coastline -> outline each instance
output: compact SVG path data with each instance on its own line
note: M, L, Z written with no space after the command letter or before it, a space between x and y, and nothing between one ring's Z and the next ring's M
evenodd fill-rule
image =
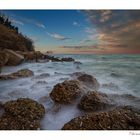
M54 106L54 102L49 96L54 87L59 83L62 83L67 80L68 81L76 78L72 76L75 72L85 72L90 75L91 73L87 71L83 71L90 65L91 61L86 62L81 61L81 63L69 62L59 62L31 63L33 62L24 63L18 66L4 68L2 73L7 71L7 73L15 72L20 69L27 68L33 71L34 72L34 76L7 81L0 81L3 85L2 84L0 88L5 87L1 92L1 100L3 96L4 101L3 103L9 100L15 100L19 98L30 98L42 104L43 104L46 109L46 113L45 116L41 122L41 129L53 130L57 129L57 130L62 128L64 124L68 122L72 119L79 116L83 116L86 112L85 113L77 108L78 101L80 98L75 102L72 104L65 105L62 104ZM131 106L135 108L139 108L139 97L136 96L132 94L126 92L121 94L118 94L119 89L118 85L114 85L109 82L111 81L109 81L105 84L98 78L99 76L94 71L95 75L92 74L93 77L97 78L98 83L99 81L100 86L99 90L96 91L100 92L98 94L103 90L101 89L106 89L104 93L106 95L110 98L114 100L118 107L119 106ZM124 78L117 75L112 75L110 76L117 80ZM97 64L101 61L106 61L106 59L100 59L98 58ZM107 89L109 89L109 91L114 91L114 93L109 93ZM8 82L12 85L7 87ZM136 127L129 127L132 129L136 129ZM89 67L91 71L94 68L90 67ZM106 77L107 78L105 73L101 73ZM102 112L106 111L104 109L100 111ZM80 59L76 59L77 62ZM132 110L133 113L136 110ZM95 57L94 59L92 61L96 61L95 60ZM88 90L86 89L88 93L89 87ZM90 80L86 81L87 82ZM125 109L128 110L130 109Z

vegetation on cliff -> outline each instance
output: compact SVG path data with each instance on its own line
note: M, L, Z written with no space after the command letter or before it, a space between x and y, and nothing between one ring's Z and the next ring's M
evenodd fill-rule
M26 36L25 36L21 33L19 31L18 27L14 26L10 20L10 19L5 16L1 14L0 15L0 49L10 49L16 51L34 51L34 45L32 40Z

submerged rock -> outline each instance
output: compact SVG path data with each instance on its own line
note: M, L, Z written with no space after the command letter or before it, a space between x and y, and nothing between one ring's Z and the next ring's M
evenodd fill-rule
M50 94L51 99L56 102L59 103L69 103L71 102L79 96L80 96L80 95L82 92L80 87L80 83L78 81L74 80L68 80L70 81L65 81L54 86L54 87L51 93Z
M69 75L73 76L72 77L76 78L83 75L84 74L86 73L84 72L75 72Z
M43 117L45 113L45 109L44 106L31 99L27 98L19 98L18 100L14 101L9 101L4 104L5 113L4 113L0 119L0 129L3 130L30 130L34 129L35 130L40 128L40 121L42 117Z
M77 78L83 85L89 88L96 90L98 90L99 86L99 84L97 80L97 79L90 75L86 74L83 74L78 77Z
M81 65L82 63L83 62L77 61L75 61L74 64Z
M111 111L105 112L96 113L78 117L73 119L69 122L64 125L62 129L63 130L140 130L140 111L137 110L129 107L119 107L121 108L117 108Z
M114 77L118 78L121 77L121 75L117 73L113 72L110 74L113 78Z
M96 111L106 109L114 106L109 100L106 94L102 94L95 92L97 91L93 91L91 92L90 92L82 97L79 104L78 105L79 108L85 111Z
M7 75L0 75L0 80L6 80L13 79L22 78L32 76L35 74L30 70L28 69L22 69L18 71Z
M43 73L34 77L37 79L41 79L49 77L51 75L48 73Z

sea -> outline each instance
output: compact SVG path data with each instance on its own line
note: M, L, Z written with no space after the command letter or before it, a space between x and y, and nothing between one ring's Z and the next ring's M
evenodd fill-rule
M120 95L120 97L116 99L118 104L123 105L127 105L134 106L140 109L140 102L136 102L132 99L140 98L140 55L127 55L123 54L115 55L69 55L63 54L54 56L59 57L70 57L74 58L76 62L52 62L38 63L32 62L24 63L18 66L12 66L8 67L8 66L2 68L2 74L8 74L24 68L28 68L34 72L34 76L27 78L22 78L15 80L10 80L0 81L0 101L4 103L5 102L11 100L15 100L18 98L30 98L35 100L44 105L46 109L46 113L41 123L41 130L60 130L65 123L69 121L75 117L82 115L81 110L80 112L76 105L77 104L63 105L59 107L59 111L54 111L54 103L49 96L50 93L55 85L64 81L72 78L70 74L77 72L84 72L93 76L97 79L100 84L100 87L98 91L104 93L109 94ZM121 95L127 95L126 97Z

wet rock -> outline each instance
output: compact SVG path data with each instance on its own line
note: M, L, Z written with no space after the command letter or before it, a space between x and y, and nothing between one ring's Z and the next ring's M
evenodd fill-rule
M17 53L23 55L26 61L31 61L35 60L36 62L40 62L41 58L42 60L44 55L39 51L27 51L25 52L17 51Z
M10 66L14 66L18 65L24 61L24 56L21 55L9 49L4 49L4 52L9 55L9 58L6 64L6 65Z
M51 75L48 73L43 73L34 77L37 79L41 79L49 77Z
M80 65L83 64L79 61L75 61L74 64Z
M113 78L114 77L118 78L122 76L117 73L113 72L110 74Z
M44 115L45 113L45 109L42 105L31 99L27 98L19 98L18 100L14 101L9 101L4 104L5 113L4 113L0 119L0 129L3 130L35 130L40 128L40 121Z
M69 80L69 78L61 78L58 80L62 81Z
M71 102L79 96L80 96L80 95L82 92L80 87L80 83L78 81L74 80L68 80L70 81L65 81L62 83L58 83L60 84L55 85L51 93L50 94L51 99L56 102L59 103L69 103Z
M47 102L50 98L48 96L44 96L40 98L39 97L39 102L42 103L43 103Z
M49 55L44 55L44 59L47 59L52 61L53 62L71 62L76 61L74 59L70 57L66 58L60 58Z
M117 85L111 82L109 83L102 84L102 87L104 88L108 88L111 89L109 88L113 89L118 90L119 88Z
M0 80L4 80L15 79L27 77L33 76L34 74L31 70L27 69L22 69L14 73L6 75L0 75Z
M111 111L105 112L101 112L97 113L89 114L72 119L71 121L67 123L63 126L62 130L140 130L140 111L137 110L130 107L119 107L121 108L117 108Z
M37 84L42 85L46 84L45 85L48 83L45 81L37 81Z
M35 101L31 99L27 98L20 98L16 101L9 101L4 104L5 113L6 111L7 113L12 115L15 116L23 117L23 116L32 120L33 118L33 120L38 119L40 120L43 116L45 114L45 110L43 106L44 105L39 104Z
M67 58L62 58L61 61L67 62L71 62L75 61L73 58L69 57Z
M79 104L78 105L79 108L85 111L94 111L103 110L114 106L109 100L106 94L102 94L95 92L97 91L93 91L91 92L90 92L82 97Z
M61 105L59 104L54 104L54 106L52 108L52 113L57 114L55 113L59 112L60 108L61 110Z
M51 60L53 62L60 62L61 60L61 59L50 55L46 55L45 54L44 59Z
M85 72L74 72L76 73L72 73L71 76L75 78L76 78L85 74Z
M97 80L97 79L92 76L87 74L84 74L76 78L83 84L83 85L89 88L96 90L98 90L99 86L99 84Z

